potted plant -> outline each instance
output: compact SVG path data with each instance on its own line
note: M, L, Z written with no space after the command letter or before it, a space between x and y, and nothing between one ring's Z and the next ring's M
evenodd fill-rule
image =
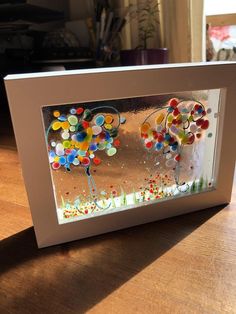
M151 41L153 41L155 37L158 32L159 24L159 3L155 0L143 0L141 4L136 8L131 4L129 12L130 18L130 22L132 22L132 19L136 19L138 24L138 33L139 45L135 49L127 50L122 50L120 54L121 60L121 65L134 65L153 64L168 63L168 52L167 48L151 48Z

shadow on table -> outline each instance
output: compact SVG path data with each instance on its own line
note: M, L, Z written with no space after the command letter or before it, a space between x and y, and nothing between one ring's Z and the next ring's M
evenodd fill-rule
M225 206L220 206L213 209L209 209L128 229L91 238L39 250L37 247L33 228L29 228L2 241L1 245L0 272L5 280L3 280L0 289L4 292L0 298L0 313L2 308L8 309L10 313L18 313L17 309L24 309L24 313L84 313L142 270L153 262L221 210Z

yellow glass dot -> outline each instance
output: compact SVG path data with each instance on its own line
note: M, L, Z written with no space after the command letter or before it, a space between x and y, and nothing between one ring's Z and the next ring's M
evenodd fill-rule
M88 127L86 131L88 135L92 135L91 136L93 135L93 131L91 127Z
M104 123L104 128L108 130L111 130L112 129L112 125L108 123L106 123L105 125Z
M62 122L62 127L65 131L65 129L69 129L70 125L68 121L64 121L66 122Z
M57 110L56 109L53 113L53 116L57 118L60 116L60 112Z
M57 121L55 121L52 125L52 129L56 131L57 130L61 128L61 122Z
M169 115L168 118L168 122L170 122L170 124L173 120L173 115Z
M147 133L150 128L150 124L147 122L146 122L142 124L141 128L141 132L143 133Z
M161 113L157 115L156 120L156 124L161 124L164 119L165 116L164 113Z
M59 160L59 156L56 156L54 159L55 162L58 162Z

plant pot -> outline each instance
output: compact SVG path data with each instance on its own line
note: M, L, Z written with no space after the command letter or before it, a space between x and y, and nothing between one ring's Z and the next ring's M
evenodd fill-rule
M161 64L168 63L168 49L166 48L160 48L156 49L147 49L139 50L141 49L125 50L121 50L120 53L120 58L121 64L122 66L139 65Z

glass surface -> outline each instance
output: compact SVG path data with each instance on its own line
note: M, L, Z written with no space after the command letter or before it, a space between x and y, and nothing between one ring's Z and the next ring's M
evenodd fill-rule
M59 223L64 223L82 219L152 203L157 203L156 210L161 206L160 201L210 190L214 188L215 144L217 136L217 128L220 94L220 90L184 92L170 95L161 95L135 98L99 101L66 105L47 106L42 108L49 161L50 166Z

